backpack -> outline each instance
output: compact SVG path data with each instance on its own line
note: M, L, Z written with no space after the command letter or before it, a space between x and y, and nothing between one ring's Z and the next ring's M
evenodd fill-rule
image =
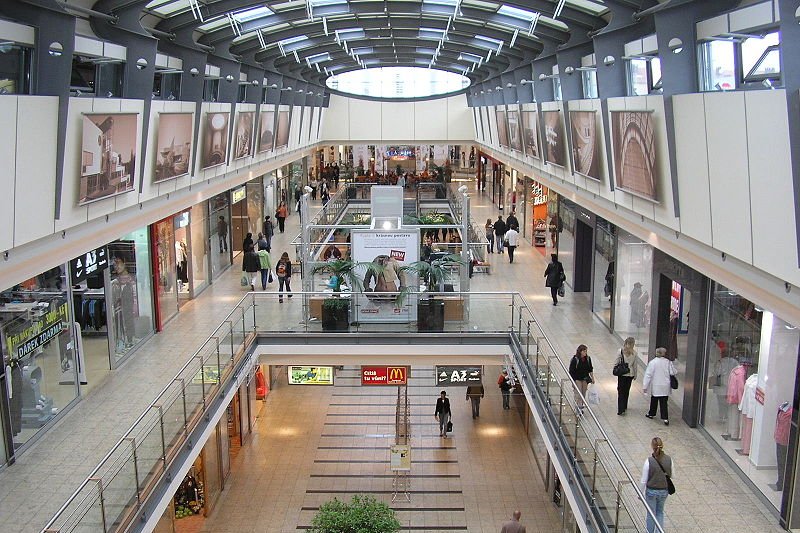
M276 273L278 277L286 277L287 270L286 267L286 263L282 261L277 264L276 269Z

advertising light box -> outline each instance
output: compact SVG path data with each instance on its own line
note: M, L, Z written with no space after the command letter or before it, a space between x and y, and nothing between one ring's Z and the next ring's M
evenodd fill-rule
M460 386L479 385L482 381L482 366L436 366L436 386Z
M361 385L406 385L410 369L408 366L361 366Z
M334 376L333 367L329 366L319 366L315 367L309 366L288 366L288 383L291 385L334 385Z

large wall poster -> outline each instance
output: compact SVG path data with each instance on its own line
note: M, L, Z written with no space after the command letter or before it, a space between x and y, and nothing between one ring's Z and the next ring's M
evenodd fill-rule
M565 132L560 111L542 111L544 126L544 148L545 160L549 163L564 167L566 164L566 151Z
M508 124L507 126L506 111L497 109L496 112L497 127L499 144L502 147L509 147Z
M288 146L290 133L290 110L282 110L278 112L277 125L276 145L275 146L276 149L286 147Z
M525 154L527 156L541 159L541 156L538 133L538 114L534 111L522 111L522 126Z
M274 110L262 111L260 113L259 130L257 152L260 153L271 150L273 149L274 139L275 111Z
M158 182L188 174L191 159L194 117L192 113L159 113L158 120L156 160L153 181Z
M507 113L507 117L509 141L510 148L518 152L522 152L522 140L519 119L519 111L515 110L509 110Z
M80 176L79 205L131 191L134 187L136 158L138 119L138 114L83 114L82 148Z
M334 371L332 366L290 366L288 368L288 385L334 385Z
M351 230L352 257L354 261L365 263L375 263L381 265L383 272L378 275L365 267L358 270L363 281L364 293L359 295L358 315L356 320L360 322L407 322L416 318L416 305L396 306L397 292L403 288L416 285L417 281L411 274L400 271L400 267L419 261L420 241L419 229L413 230Z
M601 180L600 169L600 154L596 118L596 113L592 111L570 111L570 124L572 151L572 162L574 172L596 180Z
M254 128L255 112L239 112L237 115L237 121L235 129L235 141L234 146L233 159L237 159L251 155L252 151L253 138Z
M613 162L616 187L637 195L652 201L657 201L657 179L655 137L652 112L616 111L611 113L611 117L613 152Z
M226 163L227 157L229 134L229 121L230 113L226 112L207 112L204 121L205 122L202 137L202 146L201 169L205 169Z

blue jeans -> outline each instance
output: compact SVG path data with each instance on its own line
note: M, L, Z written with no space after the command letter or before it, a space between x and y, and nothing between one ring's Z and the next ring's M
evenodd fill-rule
M665 502L668 496L668 491L665 489L653 489L647 488L645 492L646 501L655 516L657 522L663 529L664 525L664 510ZM655 533L656 529L655 525L649 513L647 516L646 525L648 533Z
M496 245L498 253L503 253L504 245L503 241L504 237L504 233L503 235L496 235Z
M440 435L447 435L447 424L450 420L451 414L449 413L439 413L439 419Z

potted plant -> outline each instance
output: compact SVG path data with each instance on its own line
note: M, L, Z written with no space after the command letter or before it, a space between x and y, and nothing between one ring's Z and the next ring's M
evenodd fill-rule
M343 502L335 498L321 506L314 518L310 529L310 533L349 533L353 532L374 533L394 533L400 530L400 524L395 515L394 511L385 503L377 500L371 496L354 495L350 502Z
M357 271L362 268L376 270L380 267L376 264L356 262L348 259L338 259L317 265L312 269L311 274L328 273L332 275L327 285L333 290L333 296L324 299L322 305L322 326L324 331L348 332L349 328L350 298L343 298L341 294L342 285L346 285L353 292L359 292L363 290L363 282Z
M436 298L435 292L445 292L445 282L451 277L451 267L455 265L464 265L461 256L454 254L450 254L430 261L418 261L402 267L402 271L412 272L418 276L421 282L425 286L427 294L423 294L420 298L417 305L417 326L419 332L439 332L444 331L444 301ZM397 300L401 304L403 299L407 296L409 288L401 290Z

